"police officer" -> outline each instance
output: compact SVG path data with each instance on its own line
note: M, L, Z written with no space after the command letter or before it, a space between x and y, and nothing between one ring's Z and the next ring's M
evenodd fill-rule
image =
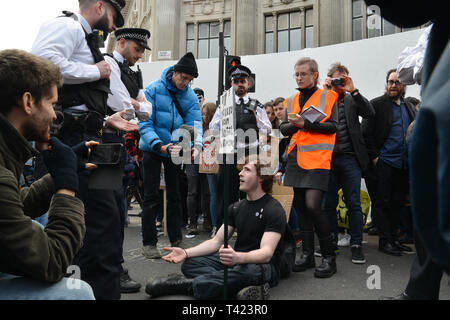
M117 130L130 131L138 128L122 118L124 112L114 114L107 106L111 69L99 49L101 43L108 34L125 23L121 11L125 6L125 0L79 0L80 10L79 15L64 11L64 16L55 18L43 24L32 48L32 52L50 60L60 67L65 82L59 93L58 105L64 113L64 122L58 136L67 145L74 145L86 139L107 142L103 137L103 125ZM79 264L82 279L90 284L94 291L96 299L120 299L121 234L119 205L113 190L107 189L91 188L95 177L107 177L105 168L99 168L91 172L85 171L79 172L79 190L77 196L83 201L85 208L86 233L83 246L73 264ZM115 169L114 173L121 175L121 171Z
M248 91L251 86L251 70L247 67L243 65L236 65L228 70L228 74L232 82L235 92L236 107L235 112L235 126L236 130L242 129L248 136L243 139L237 137L235 154L234 159L234 164L220 164L219 169L217 191L218 197L217 228L222 224L224 215L223 201L224 181L224 171L225 165L229 166L231 180L230 181L230 193L229 204L239 201L239 172L237 171L236 164L241 153L247 154L253 150L257 151L259 144L258 136L260 131L268 136L273 129L264 107L259 101L248 96ZM220 129L220 108L218 108L209 126L210 130L217 133Z
M145 121L149 118L152 112L152 108L151 103L147 101L143 92L142 75L140 69L136 72L131 69L143 55L146 49L150 50L147 44L151 34L148 30L135 28L124 28L115 31L115 36L117 40L117 46L115 51L111 54L105 55L105 59L111 67L110 86L111 93L108 97L108 107L117 112L126 110L126 116L132 118L136 115L140 120ZM132 280L128 273L128 270L121 267L120 288L122 293L137 293L142 285ZM110 130L103 135L108 137L109 140L124 144L123 134L116 130ZM122 253L122 263L124 262L123 255L124 225L125 227L125 206L120 206L121 215ZM126 189L125 184L117 196L122 204L125 204Z
M130 68L136 65L137 61L141 59L146 49L151 50L147 43L150 37L150 33L147 29L133 28L124 28L115 31L115 36L117 40L117 46L115 51L111 54L106 54L105 59L111 67L110 88L112 93L108 98L108 106L114 111L119 112L125 109L127 110L127 117L132 118L136 115L140 121L145 121L151 116L152 110L151 103L148 102L143 91L142 74L141 70L135 71Z

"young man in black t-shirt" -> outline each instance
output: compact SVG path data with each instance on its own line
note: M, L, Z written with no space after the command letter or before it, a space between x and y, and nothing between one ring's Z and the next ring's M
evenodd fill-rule
M230 237L236 229L238 235L234 249L230 247L224 249L224 226L220 228L215 237L189 249L175 248L163 248L171 253L163 257L166 262L179 263L184 262L181 268L184 276L178 275L166 278L157 279L146 285L146 292L153 297L174 294L185 294L192 295L197 299L207 300L220 298L223 294L224 288L224 267L228 266L228 292L240 299L268 299L268 288L277 285L280 277L279 266L279 242L284 233L286 226L286 216L281 204L268 194L271 190L273 182L273 176L266 176L261 174L262 167L258 161L251 161L247 158L239 173L240 181L240 191L245 192L248 196L239 203L230 206L228 210L230 219L228 232Z

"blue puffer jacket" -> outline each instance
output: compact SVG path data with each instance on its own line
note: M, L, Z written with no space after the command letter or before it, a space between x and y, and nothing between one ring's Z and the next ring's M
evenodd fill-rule
M188 86L182 91L176 90L167 79L168 75L172 72L173 66L164 70L160 79L153 82L145 89L145 93L147 100L151 102L153 106L153 112L151 117L146 122L139 122L139 132L141 136L139 147L142 151L153 152L164 157L168 157L168 155L160 153L154 150L155 146L159 143L165 145L178 141L172 141L172 133L184 124L192 126L197 130L197 134L195 142L196 146L202 147L202 139L203 133L201 112L198 98L192 89ZM168 90L177 91L177 97L185 117L183 120L176 107Z

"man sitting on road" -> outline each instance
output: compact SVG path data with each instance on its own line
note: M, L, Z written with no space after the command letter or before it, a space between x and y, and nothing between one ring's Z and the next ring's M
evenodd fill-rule
M280 256L280 249L279 242L286 228L286 214L280 203L268 194L272 190L273 175L262 175L264 168L258 161L247 157L244 165L239 165L240 191L247 193L246 199L234 204L229 207L229 226L228 233L231 237L236 229L238 235L234 248L224 246L224 225L220 228L215 237L189 249L175 248L163 248L171 253L162 258L166 261L172 263L183 263L181 269L184 275L176 275L157 279L147 284L146 292L153 297L178 294L192 295L197 299L207 300L220 298L224 290L224 267L228 266L228 292L239 300L250 300L267 299L269 287L277 286L280 276L279 264Z

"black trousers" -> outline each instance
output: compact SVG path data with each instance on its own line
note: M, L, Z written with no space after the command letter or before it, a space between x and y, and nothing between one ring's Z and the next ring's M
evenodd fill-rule
M410 298L421 300L438 300L439 298L440 285L443 274L443 270L439 266L434 263L423 246L419 236L415 233L415 245L417 254L412 265L410 273L410 278L405 292Z
M379 203L379 180L377 172L375 168L370 162L367 168L362 175L365 181L365 182L371 202L371 218L374 225L376 218L377 212L379 212L379 208L377 206Z
M379 236L381 241L390 240L394 240L396 237L398 229L400 225L402 208L404 205L406 200L406 196L409 191L409 171L406 169L399 169L391 166L379 159L376 168L379 180L378 189L378 197L376 207L380 210L376 213L375 220L375 224L378 229Z
M187 205L188 212L189 218L189 225L194 228L197 224L199 209L200 207L206 221L211 221L210 208L210 193L207 175L199 172L199 165L190 164L186 166L186 173L188 182Z
M123 233L121 227L123 216L119 209L124 206L118 200L118 194L121 190L92 190L88 188L89 183L90 171L84 171L79 174L79 190L76 196L82 200L85 206L85 216L86 232L83 246L73 261L74 264L79 266L81 271L81 279L85 281L92 287L96 300L119 300L121 295L120 292L120 279L122 255L122 251ZM103 141L103 137L93 134L84 133L80 131L63 131L59 137L61 141L70 146L75 145L83 141L95 140L101 142L107 143L109 141Z
M158 240L155 222L156 222L157 211L160 201L160 193L161 165L163 162L164 168L164 173L166 186L167 204L167 224L169 240L172 244L182 239L182 233L181 229L182 219L182 211L180 193L180 179L181 173L180 166L174 164L170 158L164 158L152 152L145 152L143 161L144 169L144 204L142 216L142 233L144 246L155 246Z

